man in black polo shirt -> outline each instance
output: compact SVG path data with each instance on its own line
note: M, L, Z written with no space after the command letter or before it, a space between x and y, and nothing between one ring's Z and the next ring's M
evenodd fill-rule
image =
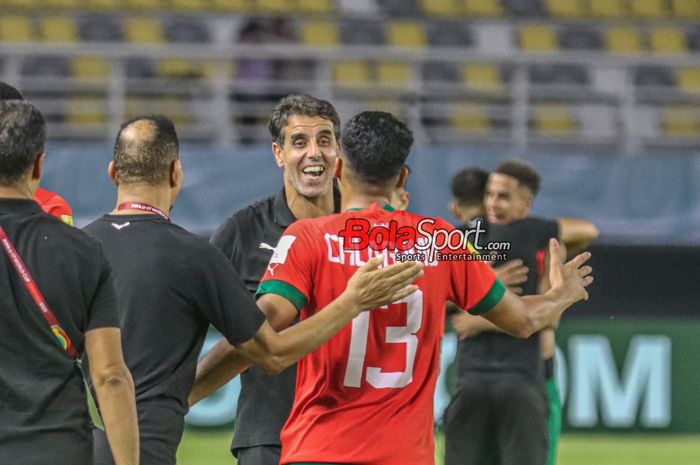
M351 320L358 309L374 308L374 300L390 302L396 292L418 273L416 265L403 269L371 271L379 265L375 262L358 274L345 296L327 307L323 319L305 322L279 334L265 321L265 317L224 255L208 242L171 223L168 215L181 189L183 176L177 137L173 124L163 116L135 118L124 124L118 134L109 173L118 190L116 210L84 228L102 243L107 257L115 272L117 291L120 301L125 357L134 377L141 435L141 465L173 465L183 430L187 401L194 379L197 359L211 322L245 359L273 372L278 372L323 343ZM103 434L96 430L96 465L111 463L111 457ZM369 280L374 273L379 280L386 278L392 283L388 292ZM367 286L375 288L380 299L365 294Z
M544 391L545 367L551 381L554 345L553 330L547 329L525 340L513 338L482 318L470 318L459 315L454 322L461 339L457 358L459 386L446 413L446 465L467 464L545 464L550 453L547 443L552 442L554 431L548 431L548 415L547 398ZM539 175L531 165L518 160L507 160L499 165L489 177L485 187L484 206L480 216L486 213L488 219L487 236L489 242L510 242L511 248L507 252L508 260L520 260L529 271L524 282L520 284L523 295L537 295L539 276L538 253L545 248L550 238L555 237L572 248L583 247L597 236L597 230L589 221L574 219L549 220L528 216L532 201L539 188ZM541 337L544 333L547 343L541 347ZM543 353L550 362L543 364ZM542 263L548 262L540 257Z
M336 111L330 103L310 96L291 95L282 99L273 109L269 123L274 157L284 174L284 188L277 194L261 200L237 212L224 223L212 237L211 242L223 251L244 281L249 292L254 295L283 231L297 219L318 217L333 213L340 204L333 190L333 168L338 152L340 122ZM281 448L279 434L290 412L294 395L296 365L275 376L268 375L258 368L252 367L241 375L241 390L236 414L235 429L231 450L240 465L278 465ZM198 370L198 381L190 401L195 402L218 386L205 386L206 377L212 377L208 369L209 363L225 355L230 346L223 340L211 350ZM278 331L288 326L292 321L270 321Z
M42 212L40 207L32 198L39 184L43 165L46 124L40 112L30 103L13 100L0 103L0 278L0 431L0 464L43 465L49 463L65 465L88 465L92 459L92 442L84 379L72 357L85 351L92 360L91 373L112 449L118 465L138 465L138 435L133 383L123 359L112 273L98 243L79 231ZM19 275L25 267L42 295L30 294L31 281ZM56 317L49 327L50 315ZM16 253L23 263L16 258L9 260Z

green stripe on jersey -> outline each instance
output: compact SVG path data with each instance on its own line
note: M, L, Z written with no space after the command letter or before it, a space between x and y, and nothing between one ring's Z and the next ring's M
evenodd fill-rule
M291 302L297 309L299 312L306 305L307 301L306 297L297 289L293 286L285 282L277 280L268 280L260 284L256 293L257 297L264 294L274 294L282 296Z
M502 282L500 280L496 279L490 290L481 300L481 301L471 308L468 312L474 315L480 315L486 313L499 303L505 293L506 289Z

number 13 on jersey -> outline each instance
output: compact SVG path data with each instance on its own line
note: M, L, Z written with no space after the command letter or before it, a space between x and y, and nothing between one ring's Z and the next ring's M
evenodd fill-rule
M366 381L375 388L402 388L406 386L412 381L416 354L418 347L418 338L415 334L421 329L423 310L423 292L419 290L409 296L390 305L387 311L391 311L393 306L407 304L407 318L405 326L390 326L386 328L385 342L392 344L406 344L406 364L403 372L383 372L381 368L368 366L366 372ZM364 370L369 330L372 313L377 310L363 312L353 319L348 362L343 384L348 387L360 388Z

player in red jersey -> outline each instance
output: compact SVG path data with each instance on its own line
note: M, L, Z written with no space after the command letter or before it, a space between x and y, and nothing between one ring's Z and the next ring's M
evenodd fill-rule
M42 188L38 188L35 194L34 199L40 206L44 212L61 220L69 225L73 226L73 216L71 207L66 200L57 194Z
M72 226L73 222L72 210L68 203L60 196L42 188L37 188L34 199L41 207L44 212L55 217ZM22 94L14 87L4 82L0 82L0 101L5 100L24 100Z
M583 265L591 254L584 253L562 266L557 242L553 240L550 246L552 261L550 268L551 289L547 294L521 298L506 290L485 263L468 259L463 253L446 253L446 258L459 258L463 260L426 261L424 275L416 281L419 291L382 309L361 315L325 344L299 361L294 407L282 433L282 464L428 465L434 463L433 438L433 394L439 367L439 350L444 328L444 302L450 300L474 314L479 314L516 336L526 337L556 320L572 303L588 297L585 288L592 282L591 268ZM282 236L258 290L260 305L293 315L300 311L302 320L310 317L343 291L354 271L373 256L383 253L387 264L397 261L399 246L377 239L380 251L369 248L353 250L346 225L349 219L367 220L375 229L396 224L398 231L415 230L425 217L404 211L394 211L388 204L394 190L404 184L407 174L404 164L413 140L411 130L387 112L363 112L349 121L342 135L341 156L335 164L341 188L343 213L295 222ZM423 229L451 231L452 227L444 220L436 219L431 224L423 223ZM414 248L402 251L407 254L418 251Z

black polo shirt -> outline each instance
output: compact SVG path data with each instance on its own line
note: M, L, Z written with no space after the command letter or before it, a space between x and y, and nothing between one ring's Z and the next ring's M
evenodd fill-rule
M477 336L460 342L457 359L458 371L461 377L469 377L476 373L491 373L495 374L525 376L538 382L543 379L543 364L541 359L538 333L527 339L516 338L506 334L494 332L483 332ZM548 246L549 239L559 237L558 222L534 217L529 217L505 225L491 224L487 226L486 239L491 242L510 241L511 249L507 252L507 260L521 259L529 269L527 281L523 285L523 295L537 295L537 253Z
M212 235L211 242L224 252L244 282L249 292L254 295L276 246L284 230L297 220L288 207L284 189L279 193L261 200L235 213ZM266 374L260 368L252 367L241 375L241 383L242 387L238 403L232 447L236 456L236 449L265 445L280 445L279 434L290 413L294 397L296 378L296 364L274 377ZM340 205L338 189L334 187L334 196L336 208Z
M91 429L83 382L74 362L58 342L8 259L4 249L0 249L0 463L44 464L49 463L91 464ZM0 223L25 263L60 324L80 353L84 350L85 333L92 329L118 326L117 307L111 270L98 242L83 233L42 212L34 200L0 199Z

